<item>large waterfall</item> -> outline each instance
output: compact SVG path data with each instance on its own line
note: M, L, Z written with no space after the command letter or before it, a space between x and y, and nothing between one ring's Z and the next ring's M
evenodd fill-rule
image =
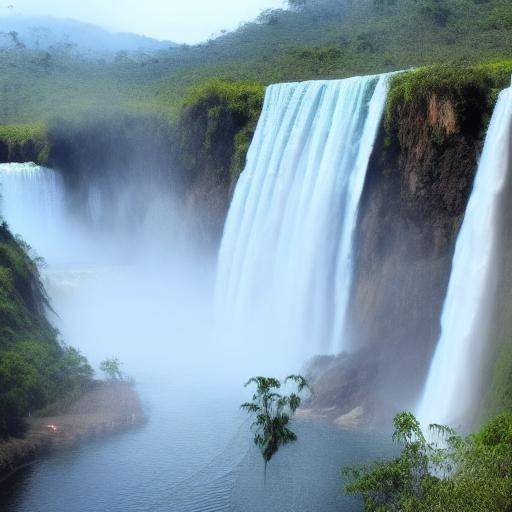
M239 180L230 209L220 250L217 285L217 303L224 327L229 326L230 336L246 347L248 338L259 344L268 342L273 352L280 350L289 355L299 347L303 355L342 350L342 333L351 280L353 258L352 241L359 203L370 157L380 122L387 93L388 75L380 75L333 81L317 81L273 85L268 88L261 117L248 154L246 167Z
M482 361L485 355L486 327L489 321L489 310L496 278L494 265L497 248L497 235L500 195L503 190L511 163L510 144L512 133L512 87L501 93L491 121L473 189L466 211L463 223L457 240L450 279L441 319L441 334L430 369L423 397L418 410L418 416L422 423L449 423L463 418L470 410L482 369Z

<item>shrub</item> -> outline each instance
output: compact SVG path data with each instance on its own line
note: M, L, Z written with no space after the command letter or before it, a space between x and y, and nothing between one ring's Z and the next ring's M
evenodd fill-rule
M393 438L401 448L400 454L392 460L380 461L366 467L344 470L351 480L346 488L348 493L362 496L367 512L458 512L462 511L483 512L506 512L510 510L512 491L512 413L508 412L493 419L476 434L463 438L447 427L432 425L428 439L424 436L416 419L411 413L401 413L395 417L395 432ZM437 437L440 443L432 442Z

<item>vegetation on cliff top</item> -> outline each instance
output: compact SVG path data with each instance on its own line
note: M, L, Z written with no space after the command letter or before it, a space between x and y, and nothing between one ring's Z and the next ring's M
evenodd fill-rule
M0 438L10 435L20 435L24 429L24 419L29 413L87 385L93 373L85 358L73 348L59 344L58 334L46 318L47 301L36 264L28 255L28 248L11 234L4 222L0 227Z
M419 104L426 108L433 99L450 101L454 112L458 118L459 124L469 123L475 120L479 125L476 129L486 128L494 107L499 91L509 86L512 72L512 61L499 61L472 65L458 64L429 66L396 75L391 79L385 114L385 126L388 134L392 136L396 134L399 115L401 109L412 103Z
M237 83L220 80L211 80L191 89L185 100L179 123L180 152L183 165L192 180L196 178L197 173L206 170L213 174L217 183L234 183L245 164L245 157L261 111L264 92L263 86L249 83Z
M47 128L44 123L32 123L34 124L16 125L0 125L0 162L16 162L35 161L43 166L48 160L50 148L47 131Z

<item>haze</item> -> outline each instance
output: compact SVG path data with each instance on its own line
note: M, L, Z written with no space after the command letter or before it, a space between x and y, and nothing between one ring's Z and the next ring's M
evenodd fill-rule
M37 16L50 16L74 19L95 24L114 31L132 32L159 39L183 43L196 43L207 39L213 35L218 35L220 31L236 29L239 24L256 18L261 11L268 8L284 7L284 0L205 0L111 0L106 2L102 0L79 0L71 2L67 0L15 0L1 4L3 12Z

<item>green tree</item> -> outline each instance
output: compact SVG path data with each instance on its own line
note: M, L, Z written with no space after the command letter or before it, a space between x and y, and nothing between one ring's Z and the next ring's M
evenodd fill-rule
M351 480L346 487L347 493L361 495L367 512L510 512L512 491L512 412L504 413L490 421L479 433L464 438L456 434L454 430L446 426L430 425L428 437L424 435L417 420L411 413L403 412L396 416L394 421L395 431L392 439L401 447L401 453L394 459L375 462L371 465L356 469L352 468L343 471Z
M255 417L252 427L255 431L254 442L260 449L264 460L265 476L268 463L281 446L296 440L297 436L289 427L290 422L301 403L301 394L305 391L312 391L306 379L299 375L290 375L285 379L284 384L293 383L296 387L296 391L286 395L280 394L281 383L278 379L260 376L251 378L245 385L246 387L252 384L256 384L256 391L252 397L252 401L243 403L240 407Z
M108 358L100 363L100 370L106 375L109 380L113 380L115 381L124 379L120 370L121 365L120 361L116 358Z
M82 386L87 384L93 377L94 371L85 357L76 349L70 346L65 346L63 350L63 356L61 362L61 366L66 379L73 386Z

